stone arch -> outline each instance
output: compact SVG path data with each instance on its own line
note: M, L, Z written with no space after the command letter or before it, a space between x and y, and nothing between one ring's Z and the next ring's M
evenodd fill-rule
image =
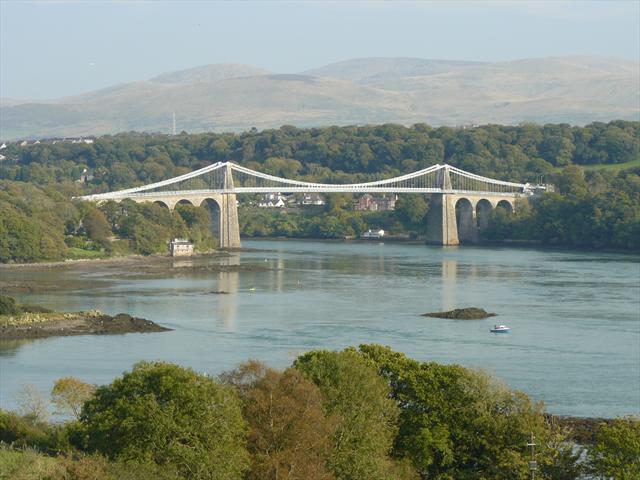
M485 199L480 199L476 205L476 213L477 225L479 232L483 232L487 230L489 224L489 220L493 206L489 200Z
M211 217L211 230L214 235L217 239L220 239L220 233L222 229L222 217L221 213L222 207L220 202L218 199L207 197L201 201L199 206L207 208Z
M462 197L457 200L455 204L456 219L459 242L475 242L477 239L477 227L475 217L476 215L473 203L467 198Z
M182 199L181 199L176 202L176 206L179 205L188 205L195 206L193 202L191 200L184 198Z
M153 203L160 206L164 208L171 209L170 205L166 202L161 200L154 200Z
M496 208L501 208L505 210L509 213L513 213L514 209L514 208L513 204L508 200L505 199L501 200L497 203Z

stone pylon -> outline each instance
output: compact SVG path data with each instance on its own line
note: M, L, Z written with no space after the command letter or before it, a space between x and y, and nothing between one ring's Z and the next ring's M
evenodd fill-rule
M427 216L427 243L435 245L450 246L459 245L459 240L456 219L455 203L456 199L454 196L447 194L433 194L429 203L429 208Z
M459 240L457 227L455 206L456 198L452 195L444 193L442 194L435 194L431 196L427 218L427 243L437 245L450 246L459 245ZM452 189L449 169L446 165L445 168L439 171L439 184L443 191L451 191Z
M241 248L236 194L230 193L222 193L220 200L220 215L219 238L219 248ZM226 166L224 181L224 190L233 190L234 186L231 165L229 162Z
M220 194L220 207L219 248L241 248L239 227L237 205L236 194Z

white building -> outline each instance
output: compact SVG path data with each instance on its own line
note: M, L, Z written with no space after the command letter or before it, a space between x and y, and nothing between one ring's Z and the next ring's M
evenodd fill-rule
M369 229L361 235L363 239L364 238L383 238L385 235L385 230L381 229Z
M264 195L261 202L258 203L258 207L265 208L281 208L285 206L286 197L279 193L270 193Z
M93 180L94 176L89 172L87 168L84 168L79 180L77 180L77 182L82 183L87 183L92 180Z
M192 256L194 249L194 245L189 240L185 239L174 238L170 241L169 246L169 254L172 256Z

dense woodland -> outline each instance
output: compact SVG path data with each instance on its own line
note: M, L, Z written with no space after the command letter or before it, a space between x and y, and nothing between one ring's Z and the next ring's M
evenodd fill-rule
M536 435L538 469L536 478L551 480L572 480L584 473L620 480L632 480L640 476L640 421L628 417L601 424L589 445L577 445L571 440L571 432L544 414L543 405L534 403L522 392L514 391L486 373L459 366L417 361L379 345L365 345L340 351L311 351L297 358L291 367L279 372L253 360L215 378L168 363L141 362L108 385L95 387L70 376L56 381L50 397L64 423L47 423L47 400L33 387L26 386L20 394L21 412L0 411L0 461L0 474L16 480L36 478L89 480L104 479L351 480L467 479L508 480L528 477L530 434Z
M406 173L437 164L447 163L477 174L508 180L538 182L556 168L569 165L616 164L637 160L639 153L640 122L616 121L608 123L595 123L581 128L563 124L508 126L491 125L472 128L430 127L422 123L409 127L391 124L377 126L300 129L288 125L276 130L253 131L240 134L222 133L167 135L124 134L101 137L92 144L47 141L36 145L23 146L12 144L2 152L8 158L3 164L3 178L10 180L24 181L41 185L79 178L83 168L88 167L94 176L89 188L93 191L105 191L153 182L191 171L217 161L233 161L264 172L294 178L338 182Z
M640 248L640 122L617 121L577 127L562 125L485 126L470 128L432 128L422 123L409 127L394 125L300 129L290 126L259 132L209 134L151 135L130 133L98 138L91 144L49 140L25 146L11 144L2 150L0 165L0 262L51 260L79 256L87 257L134 252L146 254L163 251L170 236L189 236L201 252L216 246L209 229L210 215L205 208L183 207L172 213L157 207L130 204L94 206L71 201L71 196L136 186L185 173L217 161L230 160L267 173L306 180L338 183L364 181L397 175L445 162L475 173L506 180L552 183L558 185L557 193L549 193L507 218L502 212L494 213L488 241L518 240L569 246L623 248ZM358 234L368 228L383 227L395 233L424 234L428 199L418 196L402 195L397 213L389 215L352 212L352 198L344 195L331 195L324 211L276 213L241 210L240 218L244 235L273 235L339 238ZM92 176L88 182L78 182L85 167ZM606 168L591 169L596 164Z

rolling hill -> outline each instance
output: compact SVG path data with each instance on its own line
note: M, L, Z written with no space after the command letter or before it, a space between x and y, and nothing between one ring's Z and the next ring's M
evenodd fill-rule
M48 102L31 102L2 99L0 109L0 137L4 139L53 136L94 135L133 130L170 133L172 113L176 114L178 130L193 132L277 127L287 123L302 127L393 122L407 124L421 122L437 125L456 125L494 123L513 124L525 122L560 122L578 124L615 119L638 119L640 115L640 63L606 57L554 57L490 63L404 58L376 58L356 59L332 64L297 74L277 74L246 65L220 64L161 74L149 80L129 83Z

